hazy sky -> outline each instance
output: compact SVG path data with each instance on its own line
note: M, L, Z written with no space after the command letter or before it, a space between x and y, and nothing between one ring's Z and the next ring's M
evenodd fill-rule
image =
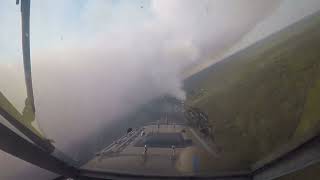
M234 44L228 49L222 50L221 53L215 53L211 56L206 59L202 59L202 62L197 65L190 68L186 74L189 75L197 72L209 66L242 49L247 47L255 42L264 38L271 34L276 32L293 23L298 21L307 16L319 11L320 7L320 0L308 0L304 1L298 0L283 0L279 6L275 10L267 16L266 15L265 19L257 23L257 25L243 36L242 35L241 39Z
M32 0L31 5L31 48L36 108L36 116L42 128L48 137L56 141L55 145L64 151L70 153L76 151L71 148L96 131L106 126L112 121L134 110L141 104L145 103L154 98L167 94L183 99L186 95L182 89L182 70L202 63L209 64L218 60L226 54L236 51L259 39L296 21L308 14L319 9L320 5L318 0L250 0L163 0L159 1L133 0L106 1L98 0L58 0L54 1ZM20 8L12 1L0 1L0 90L21 110L25 95L24 80L22 70ZM10 180L10 170L1 175ZM5 156L1 155L1 163Z

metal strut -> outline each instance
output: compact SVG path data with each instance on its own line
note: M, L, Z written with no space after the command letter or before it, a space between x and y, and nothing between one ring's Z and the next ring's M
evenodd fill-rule
M21 4L21 8L22 30L22 40L23 58L24 66L25 80L27 93L27 97L25 106L25 109L32 111L28 112L34 116L35 112L34 98L32 84L31 68L30 51L30 0L16 0L16 4ZM50 153L54 151L54 147L50 141L34 133L33 131L26 127L20 121L10 114L6 113L4 109L0 107L0 115L7 117L9 122L16 128L42 149Z

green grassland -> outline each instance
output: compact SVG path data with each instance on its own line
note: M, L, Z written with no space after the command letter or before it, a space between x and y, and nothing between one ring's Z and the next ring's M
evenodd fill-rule
M276 180L308 180L317 179L317 177L319 177L320 168L320 164L319 163L310 166L302 170L300 170L290 174L277 178Z
M187 104L199 108L208 114L210 122L215 129L214 138L221 151L220 155L216 160L216 170L237 170L248 167L288 142L318 133L320 129L320 13L317 13L267 38L196 74L185 80L185 88L188 94ZM204 90L202 94L197 93Z

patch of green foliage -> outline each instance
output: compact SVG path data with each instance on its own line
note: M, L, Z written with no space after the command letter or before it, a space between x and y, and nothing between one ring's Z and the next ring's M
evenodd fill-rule
M295 132L294 137L296 138L306 135L304 134L317 133L320 128L320 122L319 124L320 118L320 77L317 77L317 79L313 86L309 90L305 104L304 110L300 121L298 127Z
M278 178L276 180L308 180L317 179L318 176L319 178L320 167L320 163L313 165L301 170L295 172Z

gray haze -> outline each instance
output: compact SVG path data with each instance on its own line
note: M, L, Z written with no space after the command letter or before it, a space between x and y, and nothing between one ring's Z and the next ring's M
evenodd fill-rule
M34 55L33 64L34 84L37 112L37 118L48 137L54 139L58 147L69 154L74 154L81 150L72 148L91 134L104 128L113 120L117 119L136 109L139 105L166 94L182 99L186 98L182 88L182 78L181 73L186 67L191 65L208 54L217 53L234 43L275 8L279 1L275 0L266 2L245 0L239 1L170 1L156 1L151 4L152 18L140 24L132 26L125 24L116 25L106 32L101 32L89 38L77 37L75 41L65 42L63 48L57 47ZM86 10L90 12L94 10Z
M36 107L36 117L42 129L49 138L54 140L57 147L73 157L85 150L76 148L78 144L86 145L85 139L102 130L106 129L111 122L122 117L135 110L142 104L163 95L171 95L181 99L185 99L185 93L182 89L182 71L212 56L221 54L230 48L257 24L273 13L279 6L281 0L240 0L236 1L228 0L223 1L213 0L162 0L160 1L151 1L147 15L141 15L135 10L117 12L126 18L118 23L114 23L115 19L108 17L104 18L105 9L100 7L110 8L105 1L89 1L83 11L83 16L76 28L67 33L47 34L46 28L41 29L43 23L50 27L54 25L54 21L44 22L46 16L41 16L42 10L36 8L43 4L51 4L47 2L33 1L34 14L30 17L34 19L31 25L32 36L32 54L34 86ZM6 78L0 77L0 90L12 99L16 97L11 90L17 86L13 83L4 83L6 79L14 80L16 71L22 66L4 64L2 68L6 68ZM139 17L134 24L128 23L131 17ZM94 33L85 33L81 31L91 31L96 27L100 28ZM49 12L60 7L52 4ZM24 91L23 87L19 86L20 91ZM57 36L56 40L49 36ZM20 171L25 173L27 168ZM1 160L5 158L0 156ZM112 23L108 23L109 19Z

